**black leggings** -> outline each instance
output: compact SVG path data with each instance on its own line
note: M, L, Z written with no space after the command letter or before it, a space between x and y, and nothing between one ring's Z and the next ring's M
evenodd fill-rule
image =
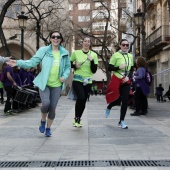
M88 93L90 93L92 84L87 84L85 87L82 82L75 81L74 80L72 84L73 88L73 89L77 96L75 107L75 117L81 118L82 115L84 111L86 103L88 97Z
M122 85L121 84L119 91L120 89L120 97L116 100L110 103L107 107L108 110L109 108L109 110L114 106L119 105L121 103L120 117L120 121L123 120L124 120L126 114L128 103L129 94L130 88L130 84L126 84L126 83Z

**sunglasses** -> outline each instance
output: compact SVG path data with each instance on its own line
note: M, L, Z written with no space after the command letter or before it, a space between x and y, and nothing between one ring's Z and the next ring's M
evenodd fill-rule
M129 44L120 44L124 47L126 47L124 46L129 47Z
M52 40L53 39L57 38L55 39L61 39L61 36L51 36Z

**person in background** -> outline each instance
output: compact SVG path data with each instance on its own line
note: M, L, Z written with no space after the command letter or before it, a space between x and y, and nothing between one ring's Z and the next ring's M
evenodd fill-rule
M159 101L164 102L163 99L163 95L164 87L163 89L162 84L159 84L158 88L157 86L156 89L157 102L161 102Z
M3 84L0 80L0 88L1 100L1 104L4 104L4 96L3 98L4 88ZM0 56L0 63L3 64L8 61L11 57L4 57Z
M96 84L94 86L94 92L97 97L98 89L98 88Z
M144 57L138 57L136 61L137 70L134 77L135 89L135 112L130 114L131 116L135 116L146 115L147 113L148 105L147 100L147 96L150 92L150 88L148 84L147 84L145 80L146 68L146 61Z
M128 105L128 101L130 89L130 75L132 74L134 62L133 61L133 56L129 53L128 52L129 47L129 43L126 39L122 39L119 44L120 48L120 50L112 55L112 57L111 57L108 69L109 71L113 71L113 73L111 81L108 86L108 88L106 91L106 97L107 103L109 103L105 112L105 116L106 118L110 115L110 111L113 106L120 105L121 102L120 116L120 120L118 123L118 127L122 128L123 129L127 129L128 127L125 122L124 120L126 115Z
M11 104L13 97L14 91L14 87L17 86L17 85L14 79L14 73L12 67L9 65L4 64L6 65L4 71L5 77L4 84L4 88L6 92L7 96L7 99L5 103L4 110L4 114L9 115L7 114L11 114L13 113L12 106L12 102Z
M3 84L0 80L0 93L1 97L0 100L1 104L4 104L4 95L3 97L4 92L3 88Z
M94 93L94 85L92 83L91 92L92 97Z
M76 103L75 106L75 116L73 124L74 127L82 127L81 118L85 108L88 95L91 91L92 83L92 78L93 74L97 71L98 59L97 54L90 50L91 42L90 38L88 37L84 37L81 50L76 50L72 53L71 58L71 62L72 68L75 68L75 70L72 84L74 92L76 93L77 97Z
M42 63L42 67L41 71L36 77L33 82L39 88L39 92L41 99L42 103L41 112L41 119L39 129L40 132L43 133L45 132L45 136L48 137L52 136L51 131L51 126L55 117L56 112L55 114L57 104L60 97L61 91L65 89L65 83L64 85L65 80L69 77L71 67L69 54L68 51L60 44L63 42L63 38L61 33L57 31L52 31L49 35L51 44L48 46L41 47L31 59L27 60L16 60L18 61L13 60L9 60L8 64L12 66L18 66L26 69L37 66L40 62ZM46 127L46 123L47 121L47 125Z

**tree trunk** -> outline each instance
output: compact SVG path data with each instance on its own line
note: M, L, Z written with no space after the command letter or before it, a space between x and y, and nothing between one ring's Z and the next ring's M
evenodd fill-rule
M7 45L6 41L3 30L2 31L2 27L0 27L0 37L2 45L2 48L4 52L4 56L10 56L11 54Z
M5 16L5 15L7 11L7 10L14 1L15 3L15 0L8 0L3 7L1 11L0 18L0 38L2 43L2 47L4 52L4 56L10 56L10 52L8 47L7 44L5 36L3 31L2 26Z

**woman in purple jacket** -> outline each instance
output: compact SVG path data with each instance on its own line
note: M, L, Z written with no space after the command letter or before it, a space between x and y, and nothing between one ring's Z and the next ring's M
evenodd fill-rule
M146 68L146 62L145 58L141 57L138 57L136 61L137 69L136 73L134 77L135 83L135 99L136 109L134 113L130 114L131 116L135 116L146 115L147 113L147 105L148 107L147 100L147 94L151 93L150 92L150 88L148 84L147 84L145 80Z

